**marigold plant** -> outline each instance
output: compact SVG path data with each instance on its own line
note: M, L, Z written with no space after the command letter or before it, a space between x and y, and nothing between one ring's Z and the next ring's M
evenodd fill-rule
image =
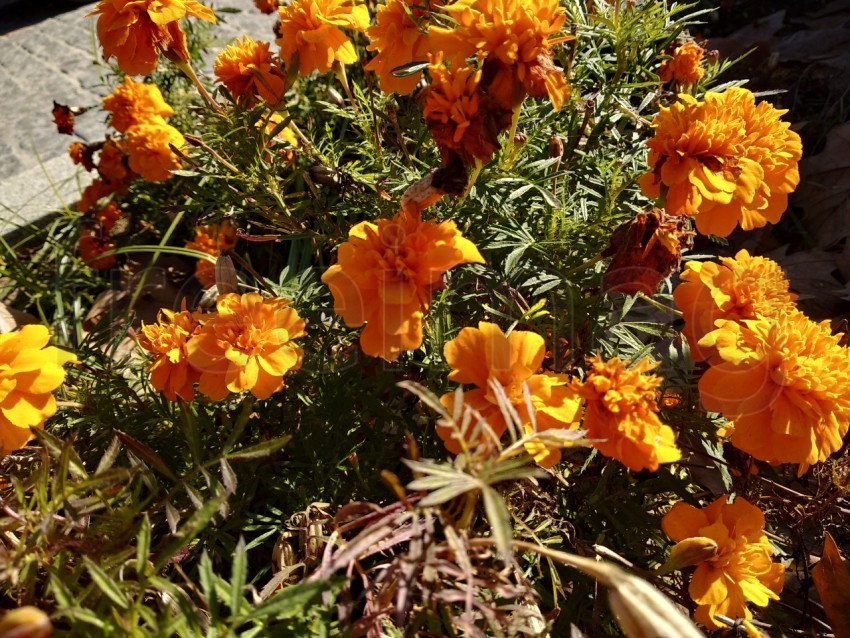
M587 431L587 437L595 448L608 457L615 458L634 471L646 469L656 471L660 464L675 462L681 458L681 453L676 444L674 431L668 426L662 423L658 417L657 392L663 380L656 375L647 374L658 365L645 358L640 360L630 367L627 361L617 358L606 360L597 355L589 361L590 367L584 381L574 380L573 386L578 395L585 401L584 427Z
M578 427L581 415L581 401L567 375L548 372L539 372L546 352L544 339L536 333L516 330L507 335L494 323L480 322L477 328L467 327L445 345L444 354L446 361L451 368L449 379L458 383L476 386L463 394L463 401L485 419L494 437L499 438L506 432L507 425L491 383L499 384L520 416L526 434L554 428L570 429ZM489 444L484 432L476 439L470 437L459 441L458 436L468 435L444 426L437 428L437 433L449 451L456 454L465 449L471 449L482 443ZM531 441L525 447L540 466L551 467L560 460L560 451ZM451 412L455 400L454 392L441 396L440 402ZM530 412L524 395L527 387L532 407Z
M751 603L764 607L772 600L777 600L784 583L785 569L781 563L772 562L773 549L764 532L765 520L761 510L741 497L729 504L726 496L721 496L707 507L699 508L678 501L662 519L662 528L670 539L683 545L697 538L712 539L717 545L716 553L705 556L697 562L689 587L689 594L697 604L695 619L709 629L719 629L727 626L714 618L717 613L731 619L749 619L753 616L746 604Z
M379 219L374 222L362 222L351 229L348 240L339 247L338 262L323 273L322 280L330 289L334 299L334 310L351 328L366 324L360 337L360 345L365 354L395 361L401 352L418 349L423 339L422 319L429 308L433 291L443 286L443 276L446 271L462 263L483 263L483 259L476 247L458 231L454 222L448 221L439 224L403 210L391 219Z
M45 420L56 414L57 406L53 392L63 384L66 373L62 366L68 363L77 363L76 355L48 345L50 335L46 327L41 325L28 325L15 332L0 335L0 457L20 448L33 437L30 428L42 428Z
M650 171L639 180L644 193L651 198L663 197L665 210L670 214L694 217L698 232L725 237L737 226L749 230L778 222L787 205L787 198L799 182L798 164L802 151L799 135L791 130L789 124L778 119L786 112L776 109L767 102L756 104L754 95L746 89L733 87L722 93L708 92L703 101L684 94L671 106L662 108L652 123L656 136L648 142Z

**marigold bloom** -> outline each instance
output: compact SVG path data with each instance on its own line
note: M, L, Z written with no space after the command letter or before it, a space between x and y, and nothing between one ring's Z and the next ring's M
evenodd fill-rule
M111 94L103 99L104 110L111 112L110 124L116 130L123 133L132 126L160 118L166 118L174 115L173 108L166 103L158 86L152 83L137 82L126 76L123 84L117 85Z
M278 0L254 0L254 4L259 11L265 14L269 14L273 13L278 10L279 5Z
M674 81L681 85L689 85L698 82L704 75L703 61L705 54L705 49L695 42L691 41L678 46L673 50L671 58L662 62L658 72L660 80L664 83Z
M450 27L431 27L429 34L431 50L443 51L454 66L462 66L466 58L477 53L499 61L500 73L510 74L533 97L549 97L555 109L559 110L571 93L562 72L552 63L552 45L572 38L571 36L549 39L562 31L566 19L565 12L557 0L459 0L446 6L445 11L458 23ZM524 96L520 93L511 105L504 105L511 109L517 107Z
M573 381L573 387L586 402L584 426L587 431L587 438L603 440L592 445L604 455L618 460L634 471L646 469L656 471L661 463L669 463L681 459L681 453L676 444L672 429L660 421L657 414L658 408L656 397L662 379L655 374L646 374L658 365L645 357L629 368L628 361L617 358L604 361L599 355L589 360L591 367L584 381Z
M75 142L69 145L68 152L70 157L75 165L82 165L85 170L90 171L95 170L95 165L93 161L93 155L96 150L94 146L87 145L80 142Z
M129 155L129 165L132 170L151 182L163 181L169 178L172 170L179 169L182 164L180 159L170 147L181 148L185 143L185 139L181 133L163 120L159 119L143 124L138 124L131 127L126 131L127 148Z
M94 179L91 184L84 189L77 206L77 211L86 212L94 210L100 200L120 190L125 186L122 184L115 184L99 179Z
M715 329L717 320L741 321L755 318L759 315L770 316L795 310L794 300L798 296L789 291L789 283L779 265L768 258L751 256L746 250L740 250L734 258L722 257L719 262L687 262L681 276L682 283L677 286L673 293L675 303L682 310L685 321L683 332L689 342L692 358L696 361L711 360L714 364L721 361L714 348L699 345L700 340Z
M703 103L683 93L675 104L661 109L653 122L655 137L648 142L650 172L641 177L640 184L645 196L656 198L662 195L662 185L666 191L664 205L668 214L693 216L698 232L725 237L739 224L745 231L777 222L786 208L788 195L799 183L798 162L802 152L800 137L779 117L787 111L774 109L767 101L756 105L752 92L741 88L731 88L723 93L708 92Z
M423 340L422 320L429 307L433 290L443 285L442 278L446 271L462 263L483 263L483 259L473 243L461 236L454 222L423 221L417 214L407 214L402 211L393 218L360 223L350 230L348 240L339 247L338 262L323 274L322 281L329 286L334 299L334 310L351 328L367 324L360 337L361 347L366 354L394 361L401 352L418 348Z
M81 235L78 242L77 248L80 258L89 266L97 270L107 270L113 267L116 263L116 259L115 255L101 256L102 254L115 249L117 245L100 232L92 231L84 231Z
M314 70L324 73L330 70L335 61L341 64L352 64L358 60L354 46L341 29L364 31L369 25L370 19L366 5L356 5L348 0L295 0L290 4L279 9L280 24L278 30L280 36L276 41L281 48L281 57L288 70L296 53L298 57L299 73L305 76Z
M213 400L222 400L230 393L249 391L258 399L266 399L283 387L285 374L300 368L304 352L293 340L305 335L305 323L291 306L289 300L282 298L265 298L257 293L236 294L228 293L218 298L217 313L199 316L201 327L186 345L189 363L200 372L198 390Z
M209 224L196 226L194 240L185 242L185 247L203 252L213 256L217 256L226 251L232 250L235 246L238 239L236 229L228 218L224 218L220 224ZM215 283L215 265L206 259L199 259L196 263L195 275L204 288L208 288Z
M117 221L121 215L121 210L115 202L109 202L94 213L94 218L99 222L102 229L107 232L113 229Z
M580 417L581 400L571 386L568 375L547 372L539 373L546 351L544 339L538 334L526 331L514 331L507 337L496 324L480 321L477 328L467 327L445 345L444 354L446 361L452 369L449 379L458 383L475 385L475 389L464 392L464 402L482 415L497 437L501 437L507 427L496 396L488 383L493 380L502 386L509 401L516 408L527 434L532 431L532 419L525 400L523 387L526 383L531 399L537 431L558 428L568 429L577 428ZM533 443L525 445L529 452L541 466L550 467L560 460L560 450ZM458 454L463 446L450 427L438 427L437 432L449 451ZM454 403L454 392L449 392L439 399L450 412ZM466 441L467 447L474 447L482 441Z
M129 181L133 176L127 165L127 156L121 145L113 139L107 139L100 151L97 166L98 173L105 181L114 186L122 185Z
M850 423L850 350L839 345L840 335L832 335L828 322L815 323L797 311L749 320L719 322L720 326L701 340L700 345L715 347L722 362L709 368L700 379L699 388L703 405L707 410L717 412L734 421L731 444L758 459L773 463L800 463L800 473L840 449Z
M270 44L262 41L258 42L245 35L241 41L237 40L219 53L214 62L214 72L218 81L225 85L234 98L246 100L250 105L258 95L269 104L274 106L281 101L287 85L283 72L270 51Z
M97 31L106 61L114 56L120 69L127 75L150 75L156 68L160 51L184 61L188 61L185 37L178 21L183 17L192 16L215 24L216 18L211 9L193 0L101 0L89 15L98 15Z
M194 397L194 384L199 380L200 374L198 370L189 364L186 345L190 338L197 333L200 325L196 316L188 311L173 312L167 309L161 309L156 323L149 325L142 324L141 333L138 338L139 345L154 357L149 367L151 385L171 401L176 401L178 397L190 402Z
M765 518L760 509L739 496L731 505L726 502L726 496L722 496L709 506L700 509L678 501L662 519L662 528L670 539L679 543L686 543L695 537L704 537L717 542L717 555L707 557L698 564L690 582L689 593L698 606L695 615L696 620L711 630L726 627L713 617L718 614L731 618L753 618L747 606L748 601L760 606L766 606L770 600L777 600L784 583L784 568L782 564L772 562L773 549L764 533Z
M67 363L77 363L77 358L72 354L49 345L49 332L44 325L25 325L19 331L0 335L0 457L20 448L32 438L30 427L43 427L43 422L57 411L57 405L52 393L63 383L66 373L62 366Z
M379 52L364 68L368 71L373 71L378 75L381 88L385 93L393 92L404 95L414 91L422 76L421 72L402 77L396 77L391 73L394 68L417 61L427 60L429 51L428 40L425 29L430 13L416 6L411 6L412 1L400 0L387 0L385 4L378 6L375 25L369 27L366 31L371 43L366 49Z
M432 82L423 92L423 117L441 153L444 163L448 163L448 158L452 152L456 152L465 165L472 165L476 159L487 161L499 147L498 129L487 127L487 110L481 107L487 99L478 89L482 71L465 65L453 71L444 66L439 55L428 67Z

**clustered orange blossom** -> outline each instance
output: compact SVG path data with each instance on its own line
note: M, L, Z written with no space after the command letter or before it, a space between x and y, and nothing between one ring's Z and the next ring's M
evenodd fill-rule
M546 372L538 373L546 352L544 339L536 333L515 330L507 337L495 323L480 322L477 328L467 327L444 346L445 360L452 369L448 378L458 383L476 386L463 394L463 402L480 414L486 423L487 430L460 432L449 426L437 427L437 433L449 451L456 454L464 449L469 450L481 444L489 447L505 433L507 425L492 384L498 384L517 411L526 435L532 436L525 444L525 448L539 465L550 468L560 460L560 450L534 439L533 434L554 428L567 429L577 428L581 417L581 400L571 385L568 375ZM442 403L451 413L456 395L451 392L440 397ZM524 386L528 389L531 406L530 411L524 393Z
M366 324L360 338L361 349L367 354L394 362L401 352L419 348L423 338L422 321L429 308L433 291L443 286L443 274L457 265L467 263L483 263L483 259L474 244L462 236L453 221L438 222L422 219L419 212L402 210L393 218L359 223L350 230L348 240L339 247L338 261L323 274L322 280L330 289L334 299L334 309L351 328Z
M663 83L674 82L681 87L694 84L704 77L705 71L703 64L706 50L694 41L689 41L674 47L669 58L661 63L658 73L660 79Z
M195 226L195 238L191 241L185 241L185 247L216 257L223 252L229 251L235 248L238 239L236 229L227 217L218 224L214 223ZM215 264L205 259L198 259L196 263L195 275L204 288L208 288L215 283Z
M277 43L280 47L281 57L289 72L294 72L293 63L297 62L298 73L307 75L316 69L321 73L330 71L336 64L343 65L355 63L358 59L353 45L342 29L361 32L369 26L370 19L367 6L347 0L295 0L288 4L280 7Z
M810 465L824 460L839 449L850 424L850 352L831 331L828 324L812 322L795 307L794 296L778 264L766 258L754 257L741 250L734 258L723 258L719 262L689 263L673 298L683 312L686 323L684 330L697 360L706 360L712 365L700 378L699 387L703 406L730 419L731 444L760 460L775 463L799 463L801 473Z
M586 406L583 424L592 445L604 455L618 460L634 471L646 469L656 471L660 464L674 462L681 458L681 453L676 444L674 432L669 426L662 423L658 416L657 394L662 378L648 373L658 365L645 358L628 367L628 362L619 358L603 360L599 355L589 360L590 366L584 381L573 381L573 388L584 401Z
M286 79L280 65L271 52L269 43L254 40L245 35L241 40L237 40L219 53L214 62L213 68L217 81L225 85L232 96L248 105L254 105L258 96L271 106L277 105L283 97L286 87Z
M427 30L432 14L421 5L410 0L387 0L385 4L379 5L376 12L375 24L366 28L366 33L372 43L366 48L370 51L377 51L376 55L363 69L375 72L379 79L381 89L386 93L410 94L422 79L422 71L398 77L393 74L393 69L419 61L427 60L431 51L427 35Z
M128 75L149 75L156 69L160 52L182 62L188 61L188 53L183 32L178 21L187 15L215 23L216 19L212 10L194 0L100 0L90 15L98 15L97 32L106 60L114 56L120 69Z
M764 533L765 520L762 511L739 496L729 505L726 496L721 496L710 505L700 509L682 502L677 502L662 520L662 528L669 538L678 543L677 548L685 547L687 555L687 545L697 542L703 547L714 544L714 551L702 552L692 560L680 566L696 565L689 587L689 594L697 604L695 619L709 629L719 629L727 627L713 617L719 614L731 619L749 619L753 616L746 604L751 602L764 608L771 600L777 600L784 584L784 568L782 564L772 562L773 549Z
M702 102L682 93L672 106L662 108L654 120L655 137L648 142L650 171L641 178L640 184L645 196L662 199L668 214L693 217L699 232L725 237L738 225L745 230L762 227L769 222L776 223L786 208L788 196L799 183L798 163L802 150L800 137L779 119L784 112L776 109L766 102L756 104L753 94L746 89L733 87L722 93L708 92Z
M57 407L53 392L63 383L66 374L63 365L77 362L77 358L72 354L48 344L50 336L46 327L42 325L26 325L16 332L0 334L0 458L21 447L33 437L30 428L42 428L45 420L56 413Z
M305 335L305 324L287 298L266 298L254 292L245 294L229 293L218 297L215 313L172 312L163 310L158 322L152 325L143 325L139 343L141 347L154 355L150 368L152 386L172 401L179 397L189 401L193 398L193 385L197 382L199 392L216 401L224 400L231 393L249 392L259 399L266 399L284 387L284 375L300 368L304 352L293 340Z

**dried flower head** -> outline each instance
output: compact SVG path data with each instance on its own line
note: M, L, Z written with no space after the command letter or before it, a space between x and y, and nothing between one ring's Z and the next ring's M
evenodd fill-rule
M176 401L178 397L190 402L194 397L194 385L199 379L201 373L189 363L186 345L189 340L199 329L200 325L195 314L185 310L177 312L162 308L155 324L148 325L142 324L141 333L138 338L139 345L154 357L149 366L151 385L171 401Z
M655 137L648 142L650 172L641 177L640 184L645 195L655 198L663 196L665 209L669 214L694 216L698 232L725 237L738 225L746 231L777 222L787 206L787 198L799 182L798 162L802 151L800 137L779 117L784 113L764 101L756 105L754 95L746 89L733 87L722 93L707 93L703 102L682 93L676 103L662 109L653 122Z
M188 62L188 53L183 32L178 21L187 16L196 17L215 24L216 19L212 10L194 0L101 0L89 15L98 15L97 32L106 60L115 57L120 69L127 75L150 75L157 67L159 54L164 53Z
M751 619L752 615L746 604L750 602L763 607L771 600L777 600L784 584L784 565L772 562L773 549L764 533L765 519L760 509L739 496L732 504L727 504L727 496L722 496L708 506L700 509L678 501L662 520L662 528L670 539L679 543L688 543L696 537L711 539L717 544L717 551L696 562L696 568L691 579L689 593L698 606L694 618L709 629L720 629L726 626L713 618L718 614L733 619Z
M297 54L298 70L301 75L306 75L317 69L321 73L329 71L335 62L345 65L355 63L358 59L354 46L342 30L364 31L369 25L370 19L366 5L358 5L348 0L295 0L279 10L280 23L278 29L279 36L276 42L281 48L281 57L289 72L295 72L290 68Z
M324 273L321 280L328 285L334 298L334 310L351 328L366 324L360 338L361 347L366 354L391 361L396 360L401 352L418 348L423 340L422 319L429 308L433 290L443 286L442 276L446 271L462 263L483 263L483 259L473 243L461 236L454 222L423 221L418 215L401 212L391 219L379 219L374 222L362 222L351 229L348 240L339 247L338 262Z
M653 374L647 374L658 365L646 358L639 360L630 369L626 360L615 358L606 361L597 356L589 360L591 366L584 381L573 381L573 387L586 403L584 427L587 431L587 438L601 440L591 444L604 455L618 460L634 471L646 469L656 471L661 463L669 463L681 459L681 453L676 444L673 430L659 420L656 396L663 379Z
M789 291L789 283L780 267L776 262L764 257L753 257L745 250L741 250L733 258L723 257L717 262L687 262L681 276L682 282L675 289L673 294L676 305L682 310L685 321L683 332L690 345L692 357L695 361L709 360L716 364L721 361L713 347L700 346L699 341L715 328L718 320L740 321L755 318L759 315L767 317L794 310L796 295Z
M254 0L254 4L259 11L265 14L270 14L274 13L278 10L279 6L278 0Z
M0 335L0 457L20 448L32 438L31 427L41 428L47 418L55 414L57 407L53 392L63 383L66 373L62 366L67 363L77 363L77 358L72 354L47 344L50 337L48 330L42 325L26 325L19 331Z
M462 384L470 384L476 387L463 393L464 402L479 413L486 421L496 438L501 437L507 427L498 399L490 384L494 382L501 386L508 400L516 409L527 434L554 428L569 429L577 428L581 415L581 400L572 387L568 375L539 372L546 352L544 339L536 333L525 331L514 331L507 337L495 323L480 322L477 328L467 327L445 345L444 354L446 361L451 368L449 379ZM459 440L453 427L437 427L437 432L449 451L456 454L465 448L470 449L487 442L482 440ZM525 447L541 466L550 467L560 460L560 450L532 440ZM453 391L440 397L443 405L451 412L455 399ZM529 412L524 391L527 386L532 408Z
M269 42L255 41L245 35L241 40L237 40L219 53L214 62L214 72L218 81L225 85L234 98L241 99L249 104L253 104L258 96L271 105L277 105L282 98L286 88L286 81L283 71L271 52Z
M119 132L124 132L132 126L148 122L157 118L166 118L174 115L173 109L166 103L158 86L152 83L138 82L129 77L125 77L123 83L116 86L112 93L103 99L104 109L111 113L110 122L111 126Z
M186 345L189 363L200 372L198 390L213 400L223 400L228 394L249 391L258 399L266 399L284 387L284 375L300 368L304 352L293 340L305 335L305 323L291 306L289 300L282 298L265 298L254 292L243 294L230 293L220 296L216 304L217 313L199 316L201 327Z

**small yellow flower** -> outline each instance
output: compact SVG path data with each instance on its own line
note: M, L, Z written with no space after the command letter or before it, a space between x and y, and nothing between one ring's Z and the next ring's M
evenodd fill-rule
M762 511L739 496L732 504L726 504L727 496L721 496L709 506L699 509L682 502L677 502L662 520L662 528L670 539L681 544L698 537L711 539L717 545L717 551L698 562L689 587L689 593L698 606L694 618L709 629L719 629L726 626L713 618L718 614L734 619L750 619L753 615L747 607L748 602L764 607L772 600L777 600L784 583L784 568L782 564L772 562L773 549L764 533L765 520Z
M20 331L0 335L0 457L21 447L32 438L30 427L41 428L47 418L55 414L57 407L53 392L63 383L66 373L62 366L67 363L76 363L77 359L73 354L48 345L50 335L46 327L39 325L26 325Z

